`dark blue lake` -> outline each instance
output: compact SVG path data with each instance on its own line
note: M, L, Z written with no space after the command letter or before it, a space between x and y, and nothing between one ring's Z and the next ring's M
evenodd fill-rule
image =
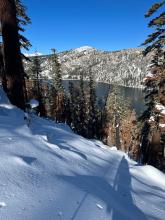
M144 101L144 97L143 90L138 88L134 88L121 86L119 86L118 85L121 96L123 96L123 99L125 99L129 98L131 103L131 108L135 110L138 115L140 115L140 113L144 111L145 107ZM100 104L102 102L103 106L105 102L107 96L111 91L113 87L113 85L105 83L99 82L97 82L96 85L96 93ZM79 80L63 80L63 84L67 92L69 87L69 82L71 82L75 84L73 85L79 86ZM86 85L84 86L88 86L88 82L85 82Z

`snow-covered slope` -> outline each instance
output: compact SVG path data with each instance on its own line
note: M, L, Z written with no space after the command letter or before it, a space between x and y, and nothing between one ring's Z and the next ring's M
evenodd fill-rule
M139 166L134 162L128 159L124 153L112 150L101 143L97 141L91 141L74 134L67 125L59 124L36 117L33 118L30 127L27 127L24 117L24 113L10 104L2 90L0 90L0 219L3 220L108 220L139 220L156 219L163 220L165 215L165 175L153 167L147 166Z

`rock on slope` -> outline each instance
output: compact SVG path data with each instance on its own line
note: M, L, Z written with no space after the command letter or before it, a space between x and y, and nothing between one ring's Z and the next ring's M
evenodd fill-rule
M134 162L128 159L126 154L108 148L98 141L91 141L74 134L65 124L56 124L52 121L36 117L33 118L29 128L23 118L24 114L23 112L10 104L5 96L4 92L0 89L0 193L0 219L5 220L60 220L116 220L120 219L125 220L139 220L156 219L163 220L165 215L164 203L165 197L165 175L153 167L147 166L139 166Z
M133 87L142 87L141 83L147 71L147 67L151 59L151 56L143 57L142 53L142 49L129 49L111 52L98 50L88 46L86 46L59 53L59 59L62 65L62 73L64 79L78 79L80 72L83 72L85 76L87 76L92 73L97 81L109 83L116 83L120 85L128 86ZM45 56L41 56L43 70L43 74L49 78L51 78L51 70L50 66L49 55ZM30 63L26 63L26 68L27 72L30 72Z

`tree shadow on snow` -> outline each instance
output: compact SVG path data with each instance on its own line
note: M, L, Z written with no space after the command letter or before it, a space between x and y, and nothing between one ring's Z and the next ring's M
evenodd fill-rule
M76 150L71 148L72 147L67 146L69 145L64 142L62 142L59 144L59 148L65 150L69 151L76 154L82 158L83 159L87 160L87 156L84 154Z
M105 177L98 176L94 176L82 175L75 174L75 176L59 176L59 178L75 186L85 192L85 194L77 209L73 215L71 219L72 220L78 219L77 216L83 204L89 195L91 195L96 198L102 201L106 204L106 211L110 219L115 220L147 220L146 216L143 213L134 203L131 193L131 176L129 172L128 161L123 157L119 165L114 182L113 186L109 184ZM90 213L90 208L89 211Z
M37 160L37 158L28 156L16 155L23 160L26 164L30 165Z

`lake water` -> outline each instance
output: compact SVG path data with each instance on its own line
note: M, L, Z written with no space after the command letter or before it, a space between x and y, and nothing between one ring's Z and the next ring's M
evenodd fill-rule
M138 88L133 88L129 87L119 86L119 90L122 97L123 95L123 99L125 99L129 98L131 103L131 108L136 110L137 115L139 115L144 111L145 107L144 101L144 97L143 90ZM113 85L105 83L99 82L97 82L96 85L96 93L100 104L101 102L103 106L105 102L107 96L111 91L113 87ZM67 92L69 88L69 82L73 82L75 86L76 85L79 86L79 80L63 80L63 84ZM88 82L85 82L86 86L88 86Z

